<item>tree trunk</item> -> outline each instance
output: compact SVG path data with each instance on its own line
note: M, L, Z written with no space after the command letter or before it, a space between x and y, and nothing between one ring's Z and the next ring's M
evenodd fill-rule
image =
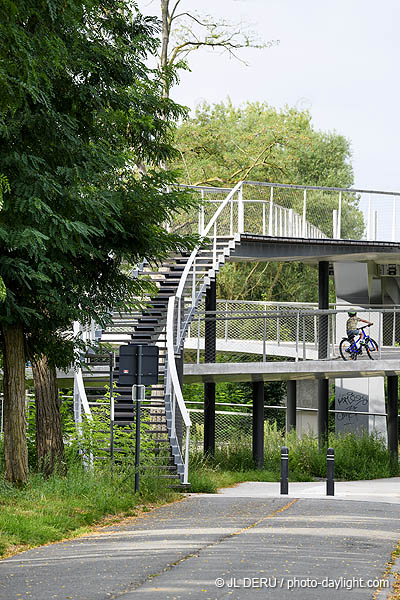
M46 357L43 354L41 357L32 361L32 365L35 393L36 415L36 450L38 466L39 470L47 476L50 476L55 470L61 474L66 474L66 469L62 431L60 409L55 368L49 365Z
M5 468L5 478L9 481L18 485L26 484L28 472L28 455L26 433L26 400L25 377L25 358L23 329L21 323L2 329L4 374L4 446Z

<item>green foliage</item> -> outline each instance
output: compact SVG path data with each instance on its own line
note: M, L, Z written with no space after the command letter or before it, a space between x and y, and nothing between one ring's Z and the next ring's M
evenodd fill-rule
M255 471L252 456L252 448L249 438L234 437L229 443L217 446L214 457L205 457L199 449L191 453L190 479L194 491L214 493L218 488L242 481L280 481L280 461L281 447L287 445L289 449L289 480L294 481L308 481L326 477L326 448L319 452L317 439L310 436L299 438L292 432L286 435L274 424L265 423L264 469ZM330 434L329 445L335 449L335 478L339 480L352 480L373 479L399 475L399 467L391 463L390 456L383 441L375 435L358 436L354 434L338 435Z
M310 113L287 107L280 111L263 103L249 103L235 108L229 100L214 105L204 104L198 107L194 117L185 121L177 131L177 145L181 155L174 164L181 169L182 182L215 186L232 186L241 180L335 187L350 187L353 183L350 143L339 134L316 131L313 127ZM298 263L228 264L221 269L217 281L219 298L310 302L317 299L317 273L314 267ZM307 194L307 219L332 237L332 210L338 208L338 194L314 191ZM359 240L364 228L363 215L358 209L358 197L354 194L344 192L342 200L342 236ZM301 190L276 190L274 196L277 204L303 214L303 194ZM246 205L245 230L261 233L262 215L258 205ZM253 186L244 186L244 199L269 201L270 189Z
M353 182L353 174L350 162L350 146L348 140L335 133L320 132L313 129L309 113L290 108L279 111L265 103L249 103L237 108L229 101L212 105L205 103L198 106L194 117L184 122L178 131L177 142L182 158L177 163L181 169L186 183L219 185L235 183L242 179L306 185L349 187Z
M92 419L83 418L81 434L75 438L80 447L83 449L86 455L92 454L95 460L103 458L110 460L110 395L109 386L105 386L106 392L103 399L97 401L97 404L91 406ZM113 431L114 447L119 449L115 454L122 460L124 469L132 468L135 461L135 425L131 423L123 427L114 425ZM140 450L141 459L148 464L153 455L153 451L154 443L149 433L148 435L149 426L142 417L141 423ZM114 398L118 398L119 394L114 392ZM117 388L116 382L114 383L115 390Z
M125 0L92 0L48 3L20 0L0 6L0 81L2 88L0 103L0 171L7 178L11 191L4 196L0 220L0 274L8 291L0 315L0 325L9 326L22 321L28 336L28 346L31 353L45 352L60 367L71 361L72 344L60 334L55 340L55 333L68 329L72 320L106 322L110 307L133 305L143 292L143 285L120 269L124 261L135 264L145 258L151 260L191 243L177 235L167 233L160 224L167 221L175 211L186 207L190 201L187 196L173 189L175 174L158 169L158 165L173 154L172 140L174 123L184 110L162 95L162 80L159 73L146 67L146 58L157 51L158 24L154 18L142 16L133 4ZM139 171L145 164L148 172L141 176Z
M141 490L139 495L135 495L132 472L111 473L107 468L85 471L80 462L71 463L66 477L54 475L47 479L39 474L31 475L25 488L17 489L6 482L0 472L0 503L2 507L0 515L0 556L18 549L32 547L84 533L92 525L98 522L104 517L112 515L127 516L136 515L136 506L149 502L161 502L170 501L175 498L175 494L162 483L144 475L141 479Z

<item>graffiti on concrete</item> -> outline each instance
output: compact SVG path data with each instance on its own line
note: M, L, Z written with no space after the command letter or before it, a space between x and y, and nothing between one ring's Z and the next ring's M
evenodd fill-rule
M369 408L369 402L368 395L344 388L336 387L336 402L335 409L339 410L361 412L368 412ZM367 415L343 413L335 413L335 426L336 432L355 432L360 433L364 431L368 432L368 417Z

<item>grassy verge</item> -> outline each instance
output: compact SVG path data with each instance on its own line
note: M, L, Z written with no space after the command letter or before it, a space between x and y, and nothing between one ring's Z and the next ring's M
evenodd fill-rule
M281 446L287 445L289 449L289 480L294 481L309 481L326 476L326 447L320 452L315 438L305 436L301 439L297 438L294 431L286 436L274 426L266 424L265 434L264 469L255 471L251 446L247 439L237 439L216 449L214 458L204 458L201 451L192 453L190 475L191 491L196 492L215 493L218 488L244 481L280 481L280 452ZM340 480L354 480L383 478L398 475L399 471L398 466L392 464L384 443L374 435L357 436L352 433L340 436L330 435L329 444L335 451L335 479Z
M67 477L54 476L46 480L39 475L31 475L27 484L23 489L18 489L6 483L3 477L0 478L0 556L4 557L17 551L52 542L83 533L93 524L101 522L103 518L110 515L115 517L134 516L138 508L146 510L146 504L160 504L178 498L176 494L155 478L143 477L140 482L141 490L139 494L134 493L134 479L132 474L127 475L119 474L112 477L110 472L102 471L86 472L78 465L71 465Z

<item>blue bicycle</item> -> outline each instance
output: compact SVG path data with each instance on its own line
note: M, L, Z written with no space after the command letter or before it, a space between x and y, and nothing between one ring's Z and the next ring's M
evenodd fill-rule
M351 338L345 337L340 341L339 350L343 360L357 360L358 356L362 355L363 348L365 349L368 356L371 360L374 360L374 356L379 349L377 342L365 333L364 329L370 325L366 325L360 328L360 334L357 339L353 337Z

